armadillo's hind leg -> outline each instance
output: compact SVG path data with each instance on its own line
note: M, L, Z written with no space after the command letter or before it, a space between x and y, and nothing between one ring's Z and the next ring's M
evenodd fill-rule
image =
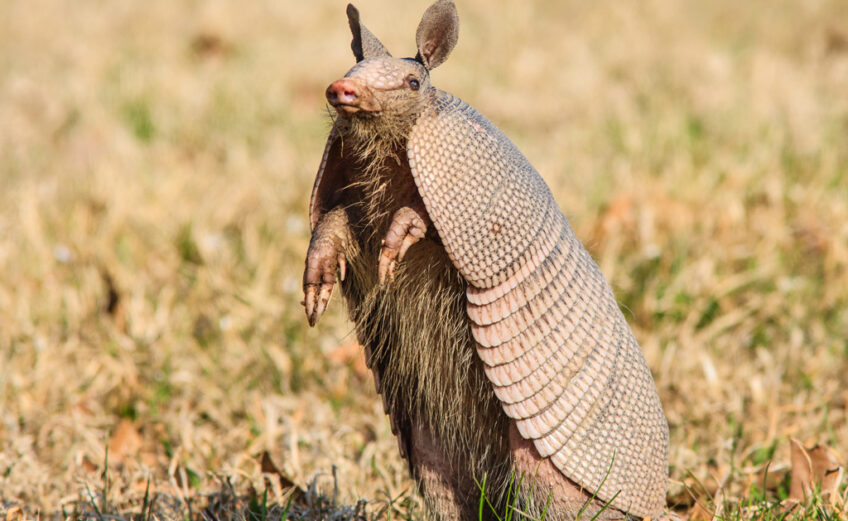
M313 232L306 258L306 264L303 278L304 304L307 317L310 326L314 326L326 308L336 281L336 272L338 268L340 279L344 280L346 273L346 262L344 252L350 242L352 237L347 215L343 208L337 207L321 217Z
M432 435L422 422L413 425L410 433L411 441L411 449L410 460L413 468L413 472L421 492L429 506L430 511L434 514L430 519L434 521L460 521L464 519L471 519L468 512L463 512L463 501L468 499L459 492L451 463L439 447Z
M381 286L393 280L394 272L397 262L401 262L405 254L410 247L425 236L431 222L422 202L411 206L403 206L395 212L391 223L385 237L379 259L378 274Z
M540 517L542 512L546 512L545 519L549 521L574 521L587 520L610 521L622 521L629 519L624 512L606 502L597 499L592 491L584 489L568 478L556 468L551 460L541 456L532 441L524 439L519 433L514 421L510 421L509 432L509 441L514 473L520 483L519 501L524 511L536 518Z

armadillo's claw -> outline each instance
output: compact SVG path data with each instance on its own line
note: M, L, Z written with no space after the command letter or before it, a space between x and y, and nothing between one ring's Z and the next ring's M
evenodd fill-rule
M308 322L310 326L314 326L325 311L337 279L335 270L339 270L340 277L343 281L346 274L346 265L344 255L332 241L322 240L316 240L311 243L307 254L306 265L303 278L304 304Z
M310 327L314 326L318 318L315 312L316 304L316 285L312 284L304 286L305 299L303 303L304 305L308 323L309 323Z
M317 298L317 306L315 312L315 320L317 321L326 309L327 305L332 294L333 284L322 284L320 287L320 291Z
M384 248L381 253L378 268L378 277L380 286L385 286L386 284L394 281L394 271L397 264L396 257L396 253L393 254Z
M402 261L409 248L425 236L429 220L423 207L419 208L403 207L396 211L383 242L378 265L378 277L381 286L394 280L394 272L398 262Z
M334 284L330 283L324 283L320 284L308 284L304 286L305 298L304 304L307 320L310 326L314 326L323 314L331 297Z
M386 248L383 248L381 251L378 263L378 277L379 283L381 287L385 285L388 277L388 273L390 268L391 263L394 262Z
M401 245L398 255L398 261L402 261L405 255L409 248L419 240L424 237L424 231L419 228L411 228L408 232Z

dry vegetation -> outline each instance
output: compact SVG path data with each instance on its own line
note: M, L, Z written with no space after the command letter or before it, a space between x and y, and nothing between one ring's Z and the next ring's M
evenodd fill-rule
M264 488L259 454L267 450L286 476L304 487L316 473L338 468L340 501L393 498L395 514L421 512L339 301L315 330L309 330L299 303L302 258L307 242L306 202L327 129L322 90L352 64L342 2L232 2L0 0L0 500L43 512L69 510L92 489L120 508L140 510L149 476L151 490L181 501L232 483L236 491ZM842 0L585 2L538 0L494 7L486 0L460 0L462 31L453 57L434 73L434 83L466 99L510 134L551 185L561 206L613 285L655 374L671 427L671 504L702 519L714 499L775 500L785 495L790 436L848 451L848 5ZM365 22L397 54L412 53L414 28L428 0L410 2L358 1ZM109 446L108 491L104 485L105 448ZM317 483L332 494L332 480L325 475ZM285 502L274 485L268 500Z

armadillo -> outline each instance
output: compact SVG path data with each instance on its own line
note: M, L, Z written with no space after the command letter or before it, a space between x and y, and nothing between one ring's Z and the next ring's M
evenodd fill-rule
M458 14L452 1L438 0L426 10L416 32L417 56L396 59L362 23L357 8L347 5L355 66L325 91L334 119L308 206L312 231L303 280L307 319L313 326L325 310L335 285L339 284L401 452L433 516L439 519L478 519L481 494L486 494L486 515L512 508L547 519L655 517L663 511L667 484L668 428L652 375L608 283L571 228L541 176L503 132L464 101L431 85L430 72L448 57L458 39Z

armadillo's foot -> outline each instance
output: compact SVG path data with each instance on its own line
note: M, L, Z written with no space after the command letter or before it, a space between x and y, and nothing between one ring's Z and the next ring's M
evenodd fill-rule
M325 310L331 296L333 288L336 282L336 270L338 266L340 279L344 281L346 269L346 263L344 253L336 250L332 243L328 241L319 244L314 250L311 246L307 256L306 267L303 280L304 304L308 322L313 327Z
M309 325L313 327L325 310L330 299L336 280L336 270L339 270L339 277L343 282L346 272L345 246L348 238L346 224L346 220L329 213L316 228L309 246L306 259L306 265L303 277L304 305Z
M430 220L422 203L413 207L403 207L397 210L394 215L386 235L380 255L378 267L379 284L383 285L394 280L394 272L397 262L401 261L410 247L425 236Z

